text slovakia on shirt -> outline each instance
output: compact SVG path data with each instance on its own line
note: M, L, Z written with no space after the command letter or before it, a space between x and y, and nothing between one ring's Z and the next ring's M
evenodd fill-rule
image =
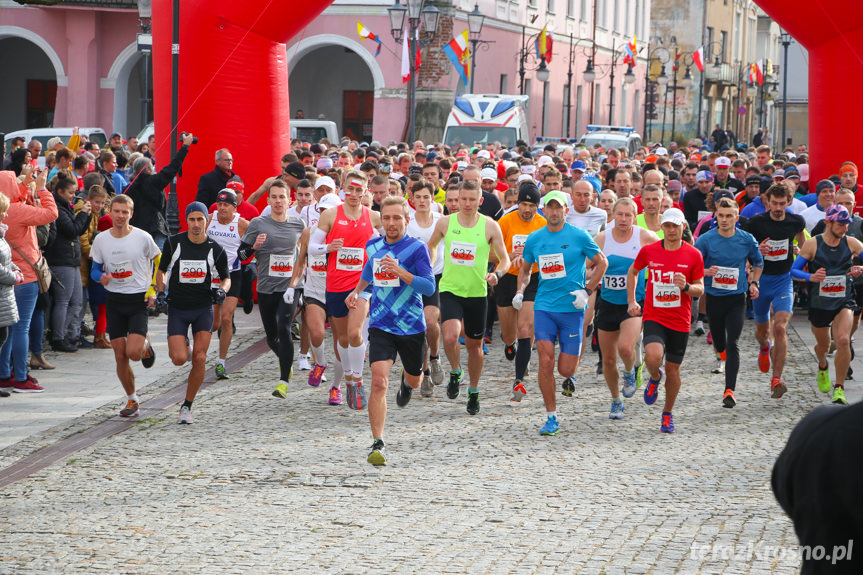
M365 248L368 257L363 269L361 278L372 286L372 298L369 309L369 327L379 329L395 335L409 335L426 332L422 295L414 287L403 282L396 275L382 271L380 261L388 255L397 261L399 266L417 277L425 277L434 287L434 281L428 248L425 243L415 238L406 235L396 243L388 243L384 237L378 237L370 240Z
M106 290L113 293L128 294L146 293L152 285L153 272L151 261L161 253L150 234L143 230L133 227L129 234L121 238L114 237L109 230L97 235L93 242L90 253L94 262L102 264L104 272L111 276L111 282L106 286Z
M666 250L663 246L663 239L642 247L633 264L636 270L648 269L646 294L643 315L644 321L654 321L674 331L689 332L691 317L691 297L674 284L674 273L683 273L687 282L692 283L703 278L704 274L703 258L700 251L684 241L678 250Z
M221 245L209 237L202 243L194 243L188 237L187 231L168 238L165 243L163 256L160 261L159 270L168 273L168 303L173 307L184 310L200 309L211 305L211 281L214 276L229 278L229 272L226 252Z

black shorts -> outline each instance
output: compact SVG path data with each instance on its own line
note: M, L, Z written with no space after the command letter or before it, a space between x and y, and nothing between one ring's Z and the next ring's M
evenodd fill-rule
M190 310L179 309L168 305L167 326L168 337L178 335L187 336L191 325L193 335L198 332L203 331L212 332L214 317L214 311L212 306Z
M856 308L853 315L859 316L861 314L861 310L863 310L863 283L852 286Z
M511 307L513 298L517 292L518 284L518 276L513 274L506 273L500 279L494 291L495 302L498 307ZM539 274L532 274L529 282L524 292L524 301L533 302L537 293L539 280Z
M148 322L147 301L144 293L126 294L107 292L105 297L106 305L107 333L111 339L125 338L130 334L146 335L148 331Z
M647 320L643 322L643 342L645 347L650 343L657 342L663 345L667 362L681 364L685 354L686 347L688 342L689 332L683 332L670 329L659 323L651 320Z
M441 277L441 274L436 274L435 277L435 291L432 295L428 296L422 296L423 306L426 307L430 306L440 308L440 296L439 285Z
M848 300L840 307L832 310L816 309L818 308L809 307L808 312L808 319L812 326L816 328L823 328L831 326L832 322L841 310L846 309L851 309L853 312L857 309L852 300Z
M635 318L628 313L628 304L617 304L611 303L603 299L598 295L594 320L594 325L596 329L609 332L619 331L621 324L626 320Z
M231 286L230 290L226 293L227 297L231 297L238 298L240 297L243 281L243 274L242 269L238 269L238 270L230 272L230 276Z
M326 314L327 308L325 303L315 298L309 297L303 297L304 306L315 305L323 309Z
M422 375L425 352L426 338L424 332L408 335L395 335L377 328L369 328L369 364L372 365L376 362L389 360L395 361L397 354L400 358L406 373L413 376Z
M454 319L462 321L466 337L473 339L482 339L485 332L488 300L487 296L463 298L448 292L440 292L441 307L441 323Z

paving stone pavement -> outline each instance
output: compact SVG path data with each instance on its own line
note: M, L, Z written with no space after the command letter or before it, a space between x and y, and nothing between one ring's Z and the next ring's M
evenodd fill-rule
M327 405L327 384L315 389L305 383L307 372L296 372L286 401L270 396L278 371L275 355L267 353L227 380L202 391L194 405L195 425L177 426L175 410L166 411L11 486L0 494L0 573L323 573L795 573L799 570L793 526L775 502L769 486L772 465L796 421L827 399L816 387L813 360L795 333L786 372L790 390L781 400L769 399L769 378L757 370L752 321L745 325L738 408L722 409L723 376L710 374L713 355L704 338L691 338L684 364L684 382L675 412L676 435L659 434L662 398L649 408L638 395L626 401L625 420L608 420L610 400L603 378L594 374L597 355L589 352L579 371L576 398L558 398L562 432L552 438L537 435L546 415L535 380L536 358L527 382L528 396L520 405L508 401L512 369L496 339L481 384L481 413L473 418L465 413L466 388L455 402L447 399L441 386L429 400L416 395L404 410L394 404L397 368L393 370L386 435L389 466L376 469L364 461L371 441L367 413ZM56 438L113 416L117 406L111 404L56 430ZM36 447L19 444L0 452L5 467Z

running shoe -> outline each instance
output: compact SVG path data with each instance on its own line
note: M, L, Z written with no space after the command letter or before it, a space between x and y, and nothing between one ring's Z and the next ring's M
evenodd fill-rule
M484 334L483 341L488 344L492 344L492 338L493 332L492 334L492 329L487 329Z
M328 404L336 406L342 404L342 396L341 389L337 387L332 387L330 390Z
M663 412L660 431L663 433L668 433L670 434L675 432L675 429L673 421L673 417L672 413Z
M609 415L609 419L616 419L618 420L623 419L623 413L625 408L622 401L618 398L615 402L615 400L612 401L611 408Z
M144 368L150 368L155 364L156 354L152 346L149 334L148 333L146 337L147 349L147 356L141 359L141 363ZM189 357L191 360L191 351Z
M540 430L540 435L548 436L552 436L558 433L559 429L559 424L556 416L552 415L547 417L547 420Z
M634 370L628 372L624 370L623 373L623 387L622 392L624 397L628 398L632 397L635 393L637 389L636 380L636 376L637 368L632 369Z
M423 377L420 388L421 397L428 398L433 396L434 389L434 385L431 378L430 374L426 373Z
M318 387L321 383L326 367L315 363L314 368L310 372L308 378L308 384L313 387Z
M829 365L823 369L819 366L817 377L817 382L819 390L824 393L829 393L832 386L832 384L829 373Z
M758 362L759 368L761 372L766 373L770 370L770 356L771 346L769 341L766 347L760 347L759 351Z
M488 355L489 354L489 350L487 346L487 344L485 340L483 340L482 347L483 353L484 355Z
M515 402L520 402L526 395L526 388L521 380L515 380L512 390L511 394L510 401Z
M442 385L444 380L444 373L442 367L440 358L430 359L429 364L432 383L436 386Z
M461 368L457 371L451 371L449 381L447 385L447 397L450 399L456 399L460 393L459 386L463 377L463 371Z
M385 446L382 439L376 439L370 449L371 450L367 459L367 462L376 466L386 466L387 464L384 452Z
M300 354L298 358L298 369L302 371L309 371L313 368L310 363L308 354Z
M349 381L346 382L347 400L347 404L350 409L355 409L356 397L356 391L355 387L353 383Z
M725 363L717 354L712 371L713 374L721 374L725 372Z
M252 298L247 299L249 300L244 300L243 303L242 307L245 314L247 315L252 313L254 305L254 302Z
M515 343L509 345L505 345L505 356L508 361L513 361L516 355L516 348Z
M282 399L286 399L288 390L287 385L283 382L279 382L276 387L272 393L273 396Z
M640 389L643 384L643 377L644 365L642 362L640 365L636 366L635 370L636 382L636 389Z
M135 416L139 414L139 402L132 400L128 400L125 408L121 410L119 414L122 417L131 417Z
M734 394L733 390L727 388L724 393L722 403L723 401L723 407L727 408L731 408L735 407L737 403Z
M13 388L13 392L18 393L39 393L44 392L44 388L38 384L38 381L30 375L28 375L27 379L22 382L15 381Z
M833 403L841 405L847 405L847 403L844 392L844 388L836 386L833 391Z
M292 338L295 341L301 340L300 327L299 323L295 321L291 325L290 329Z
M602 375L603 373L603 368L602 359L600 358L597 363L595 371L596 375Z
M713 343L712 332L713 331L708 331L707 336L707 344L710 345Z
M469 415L474 415L478 414L480 410L479 395L478 391L472 392L469 389L468 394L468 400L467 404L466 411Z
M575 390L575 380L573 376L564 379L561 386L561 394L566 397L573 397Z
M773 377L771 383L771 397L776 399L781 398L785 394L787 390L787 386L781 379L777 377Z
M178 424L190 424L194 423L194 422L189 406L182 406L179 413L179 417Z
M11 395L10 392L0 389L0 397L8 397Z
M459 337L458 340L460 345L465 345L465 338L463 337Z
M658 397L658 388L663 376L663 372L661 368L659 371L659 377L655 380L650 376L644 392L644 402L648 405L653 405L656 401Z
M226 367L222 364L217 364L215 368L215 373L218 380L226 380L231 378L227 374Z
M354 388L355 397L354 398L354 405L353 409L357 410L361 410L365 408L367 403L366 388L362 384L362 380L360 380L355 383Z
M399 388L396 395L396 402L399 407L405 407L410 401L413 389L407 383L405 379L405 374L404 370L402 370Z
M0 388L13 388L16 382L13 376L11 374L10 377L4 379L0 379Z
M699 336L704 335L705 331L703 321L701 320L697 320L695 324L694 335Z

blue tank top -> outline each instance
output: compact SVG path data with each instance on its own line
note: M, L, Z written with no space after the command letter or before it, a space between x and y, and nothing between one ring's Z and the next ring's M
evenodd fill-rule
M608 260L608 267L603 277L602 288L600 292L600 297L607 302L618 305L627 304L627 274L641 247L640 238L640 228L633 227L630 239L622 243L617 242L614 238L612 229L607 229L605 237L603 251ZM636 300L640 302L645 299L645 276L640 272L637 276Z

